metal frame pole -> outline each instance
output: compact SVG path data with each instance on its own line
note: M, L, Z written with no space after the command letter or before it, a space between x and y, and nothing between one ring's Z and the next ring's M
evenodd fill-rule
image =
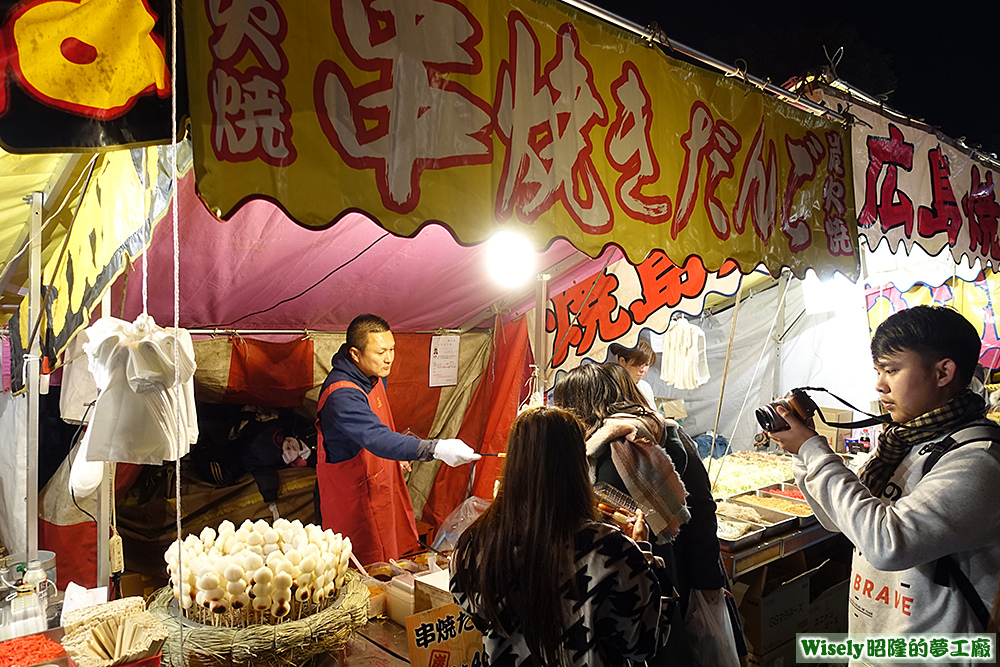
M25 365L26 370L27 408L26 487L26 551L28 561L38 558L38 456L39 410L40 333L31 340ZM41 308L41 235L43 196L41 192L35 192L25 198L30 202L29 225L30 229L29 250L28 323L37 322Z
M547 273L539 273L537 277L535 293L536 298L534 339L535 343L535 373L533 393L544 405L545 385L545 372L548 362L548 357L546 350L545 316L547 299L547 284L551 276Z

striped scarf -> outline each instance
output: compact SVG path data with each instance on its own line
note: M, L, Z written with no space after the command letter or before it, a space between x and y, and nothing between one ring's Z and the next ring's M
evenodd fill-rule
M888 425L878 439L878 444L875 452L859 473L860 480L876 498L880 496L900 463L914 445L946 435L956 430L968 422L986 415L986 407L983 398L969 389L958 394L942 407L933 410L905 423L895 423Z
M687 492L672 461L659 444L653 440L651 425L644 420L661 419L652 412L642 417L621 413L607 418L597 430L591 434L587 441L587 453L592 465L608 448L615 468L625 484L629 494L643 511L647 522L655 535L671 540L677 535L682 525L692 517L686 503Z

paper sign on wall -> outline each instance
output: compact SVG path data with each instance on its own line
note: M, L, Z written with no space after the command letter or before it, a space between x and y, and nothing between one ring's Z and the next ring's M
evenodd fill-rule
M460 336L453 335L435 336L431 338L431 353L429 371L429 387L452 386L457 385L458 373Z
M487 664L481 633L476 629L470 617L461 610L457 605L452 603L407 617L406 622L410 662L413 667L481 667Z

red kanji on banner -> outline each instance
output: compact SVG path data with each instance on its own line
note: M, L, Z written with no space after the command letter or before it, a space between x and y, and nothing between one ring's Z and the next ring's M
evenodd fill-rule
M795 195L803 185L815 177L816 169L826 154L825 146L813 132L807 132L803 139L796 140L786 136L785 143L791 166L783 199L781 219L782 223L782 231L788 239L791 252L800 252L811 246L812 234L807 220L803 217L792 217L791 210Z
M672 205L668 195L643 194L643 187L655 185L660 175L660 167L653 150L652 137L652 104L641 75L634 63L627 61L623 64L621 77L612 83L611 92L617 106L617 111L607 134L606 150L609 161L621 174L616 185L615 194L620 206L634 218L650 224L659 224L669 220L672 213Z
M889 138L869 136L867 140L869 162L865 178L865 199L863 207L858 217L859 227L869 227L879 218L882 223L882 230L886 232L902 224L908 237L912 234L914 216L912 200L897 187L897 172L900 167L908 171L912 169L914 144L905 142L901 131L894 124L889 124ZM877 187L879 177L884 166L886 173L881 188Z
M683 298L692 298L700 295L707 281L708 274L701 260L696 256L691 256L682 268L676 265L661 250L654 250L636 269L642 287L642 297L632 302L629 307L636 324L641 324L653 313L663 307L673 307L680 303Z
M971 171L971 185L969 191L962 198L962 208L969 222L970 250L975 252L980 246L982 255L1000 261L1000 239L998 239L998 221L1000 221L1000 206L996 199L993 172L986 171L985 181L980 180L979 165L973 165Z
M566 360L570 347L575 347L581 356L590 350L598 336L604 341L611 341L625 334L632 327L632 320L628 310L621 307L614 293L620 283L614 274L607 274L603 271L590 281L582 281L573 287L552 298L553 310L546 310L545 315L546 332L555 332L552 365L555 369ZM576 322L572 323L573 317L578 314Z
M729 216L715 192L721 180L732 176L734 172L733 160L742 143L739 133L729 124L721 120L716 121L707 105L699 100L691 106L689 130L680 138L685 154L676 200L677 209L671 229L671 235L674 240L687 225L696 205L699 177L703 163L707 163L707 178L702 199L714 232L721 239L727 239L731 233Z
M949 245L954 246L962 225L962 216L950 182L950 166L947 157L939 146L928 152L931 176L932 203L930 207L920 206L918 212L918 232L922 237L929 238L943 231L947 231Z

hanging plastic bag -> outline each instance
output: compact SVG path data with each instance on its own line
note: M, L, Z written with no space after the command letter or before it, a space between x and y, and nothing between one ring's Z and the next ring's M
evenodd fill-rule
M438 551L453 551L457 543L458 539L462 532L490 506L491 502L475 496L471 496L461 503L447 516L438 529L431 547Z
M732 626L725 599L726 590L706 591L691 589L685 624L685 628L693 653L700 664L718 667L739 667L740 663L735 642ZM712 603L705 594L713 594L716 599Z

